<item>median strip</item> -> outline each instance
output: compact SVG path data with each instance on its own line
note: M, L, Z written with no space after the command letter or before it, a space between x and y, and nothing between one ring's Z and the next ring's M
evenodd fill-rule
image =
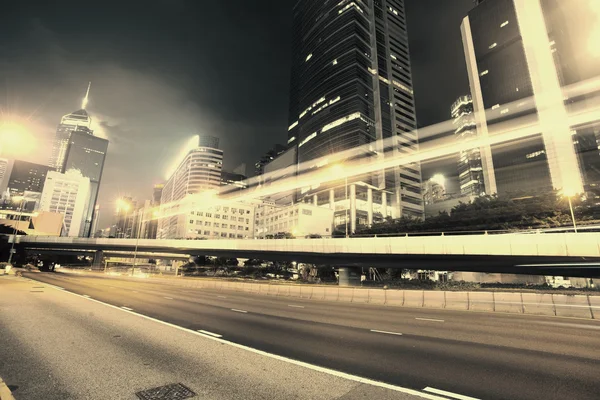
M436 322L444 322L444 320L439 319L423 318L415 318L415 320L427 321Z
M432 393L442 395L453 398L453 399L464 400L480 400L480 399L468 396L457 394L455 393L442 390L429 387L427 387L422 390Z
M387 331L375 330L370 330L371 332L380 333L384 334L397 335L401 336L403 334L401 333Z
M219 338L223 337L222 336L222 335L207 331L203 330L198 330L198 332L214 337Z
M243 313L248 313L248 311L236 309L231 309L231 311Z

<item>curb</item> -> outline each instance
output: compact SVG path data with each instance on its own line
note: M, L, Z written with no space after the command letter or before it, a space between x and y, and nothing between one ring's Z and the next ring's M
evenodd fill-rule
M14 400L14 398L10 390L1 378L0 379L0 400Z

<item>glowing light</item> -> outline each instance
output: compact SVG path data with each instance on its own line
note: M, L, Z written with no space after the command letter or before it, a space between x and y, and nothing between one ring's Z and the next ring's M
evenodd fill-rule
M324 132L334 128L352 120L360 118L361 116L360 112L356 112L347 116L334 121L326 125L322 128L322 132ZM316 137L316 132L315 135Z
M34 140L32 136L25 126L15 122L3 121L5 122L0 122L0 155L22 156L30 153L34 146Z
M89 99L89 93L91 85L91 82L89 82L85 97L84 98L82 101L82 109L86 109Z
M199 135L195 135L188 140L182 148L176 159L174 159L172 163L167 170L165 174L165 179L169 179L177 169L181 163L190 152L194 149L198 147L199 141Z
M290 131L298 125L298 121L296 121L290 125L288 129L288 131Z
M508 22L510 21L505 21L499 26L502 28L510 23Z
M312 134L307 137L302 141L300 142L298 146L301 147L305 144L311 140L315 137L317 136L317 132L313 132Z
M289 144L295 140L296 140L296 137L295 136L291 137L290 139L288 139L287 143Z
M309 61L312 57L313 56L311 52L306 58L305 60L306 62Z
M431 182L436 183L444 188L445 188L446 179L444 175L440 174L434 174L430 179Z
M131 204L127 201L124 199L120 198L116 200L117 207L116 211L118 212L125 211L123 212L128 212L131 208Z

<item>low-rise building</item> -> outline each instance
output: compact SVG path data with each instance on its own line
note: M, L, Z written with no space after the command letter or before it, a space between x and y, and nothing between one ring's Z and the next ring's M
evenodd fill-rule
M305 203L299 203L288 206L284 206L278 205L273 202L265 202L256 208L255 234L255 238L264 238L273 236L279 233L288 233L296 237L301 237L311 235L330 236L332 232L334 210Z
M51 236L60 236L63 225L63 215L58 213L46 212L42 211L34 212L7 210L0 210L0 225L8 226L20 232L24 232L28 235Z

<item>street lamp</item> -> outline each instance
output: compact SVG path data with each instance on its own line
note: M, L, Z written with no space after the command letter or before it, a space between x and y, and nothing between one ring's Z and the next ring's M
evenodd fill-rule
M11 264L14 251L14 248L16 240L18 229L22 215L23 211L23 203L25 202L26 198L23 196L16 196L12 198L19 203L19 206L18 211L19 211L17 219L13 233L13 240L12 242L8 260L8 264Z
M346 174L344 174L344 168L341 164L337 164L332 167L332 172L337 175L343 174L344 175L345 185L345 203L347 203L348 201L348 179ZM348 238L348 211L349 205L345 204L345 237Z
M125 213L124 217L123 230L123 237L125 236L127 227L127 223L128 213L131 208L131 204L123 198L119 198L116 202L117 206L116 212L118 213L122 211L126 212Z
M139 219L140 219L139 225L138 226L138 230L136 236L136 241L134 253L134 258L133 262L132 275L133 277L136 264L139 239L141 232L143 220L144 213L144 209L140 209L138 212L140 215Z

